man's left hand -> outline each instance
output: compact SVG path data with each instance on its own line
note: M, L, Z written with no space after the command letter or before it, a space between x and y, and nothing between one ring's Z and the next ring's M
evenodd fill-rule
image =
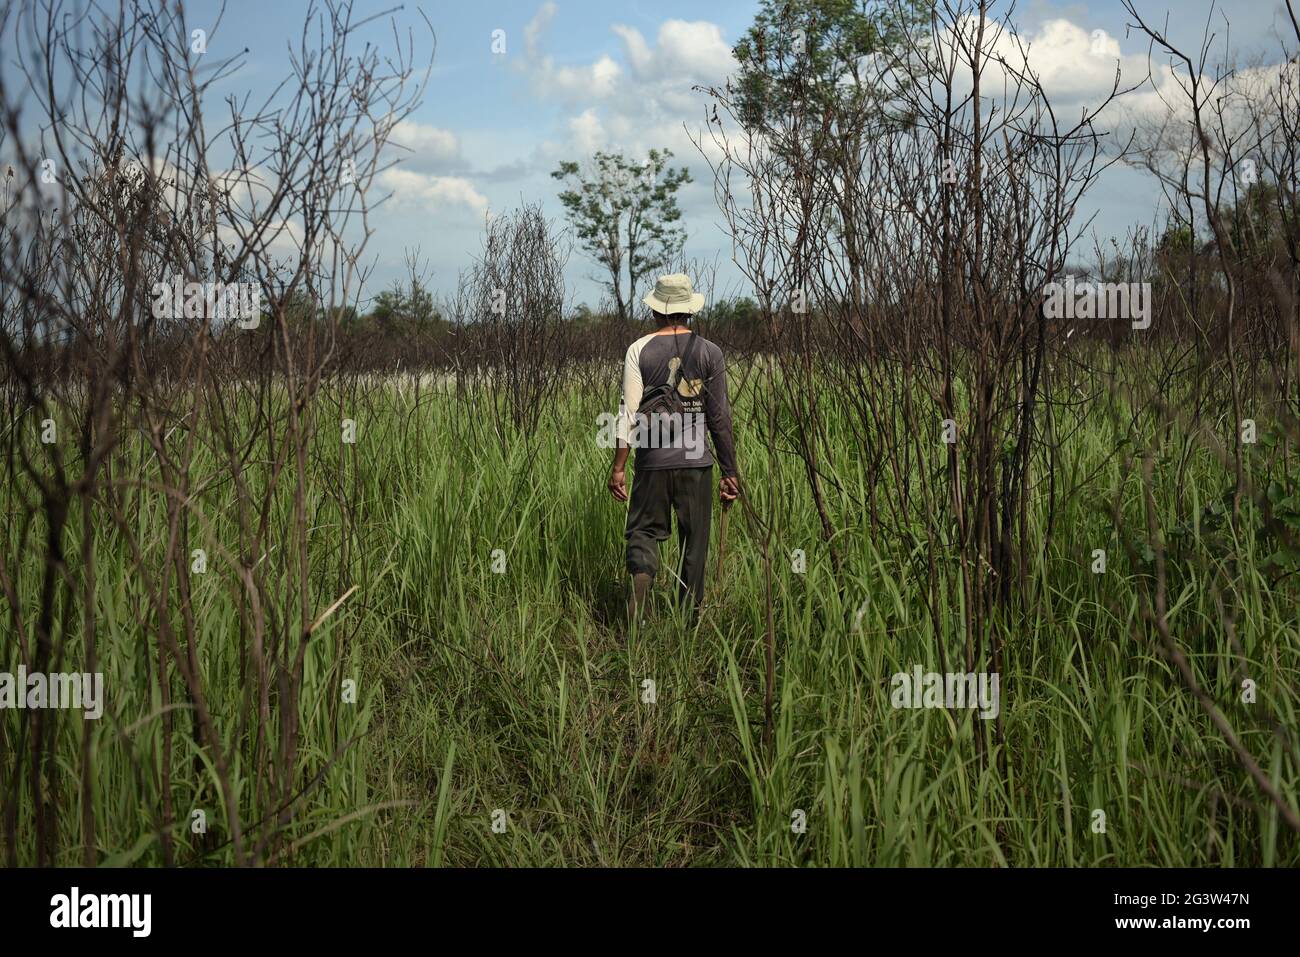
M628 500L628 496L626 488L625 473L624 469L614 468L611 472L607 487L616 500L623 502Z

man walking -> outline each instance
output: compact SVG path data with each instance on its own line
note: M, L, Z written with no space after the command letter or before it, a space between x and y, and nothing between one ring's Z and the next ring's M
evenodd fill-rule
M670 535L670 513L675 511L683 559L678 575L678 597L692 618L702 604L711 519L711 479L715 460L705 442L706 428L722 473L718 493L725 509L740 495L723 355L719 346L694 334L686 324L703 306L705 296L695 293L686 274L661 275L652 293L642 300L654 313L656 330L632 343L625 356L616 448L608 488L618 501L628 501L625 467L630 447L636 447L635 471L626 529L626 567L633 580L628 614L632 623L638 622L659 563L658 545Z

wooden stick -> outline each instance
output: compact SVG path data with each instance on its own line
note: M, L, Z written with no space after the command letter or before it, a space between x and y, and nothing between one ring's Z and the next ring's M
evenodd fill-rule
M722 518L719 533L719 543L717 567L715 575L715 582L720 583L722 573L726 531L731 502L723 504Z

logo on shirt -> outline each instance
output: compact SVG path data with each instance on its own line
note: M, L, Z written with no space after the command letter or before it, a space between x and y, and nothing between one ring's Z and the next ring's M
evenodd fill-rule
M676 378L677 382L676 387L678 394L687 399L699 398L703 392L703 379L696 379L678 378L678 370L682 359L675 356L669 360L670 381Z

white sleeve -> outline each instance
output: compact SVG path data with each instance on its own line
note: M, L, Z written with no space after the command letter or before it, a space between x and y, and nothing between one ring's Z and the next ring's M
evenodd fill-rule
M617 420L617 438L627 446L630 431L634 423L634 416L640 406L643 394L643 383L639 365L639 358L644 339L639 339L629 346L625 356L622 381L622 402Z

